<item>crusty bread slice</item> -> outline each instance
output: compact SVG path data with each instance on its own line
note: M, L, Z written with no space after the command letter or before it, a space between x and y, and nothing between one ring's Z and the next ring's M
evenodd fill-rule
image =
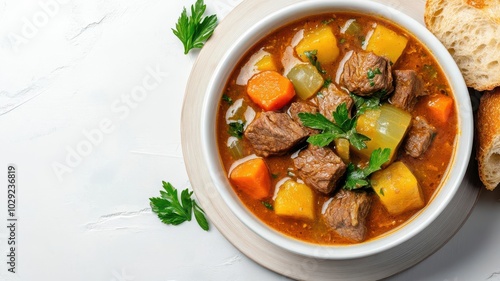
M457 63L463 75L467 85L479 91L490 90L500 85L500 0L427 0L424 15L424 20L427 27L444 45L449 51Z
M481 98L477 118L476 129L477 127L478 144L477 155L479 174L481 180L487 189L492 190L500 183L500 87L495 90L484 94Z

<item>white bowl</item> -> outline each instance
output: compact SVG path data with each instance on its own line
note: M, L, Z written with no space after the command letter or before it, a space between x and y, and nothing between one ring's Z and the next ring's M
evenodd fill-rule
M473 134L472 110L466 86L458 67L444 46L422 25L410 17L394 9L372 1L356 0L311 0L290 5L265 17L237 39L227 50L226 54L214 69L203 102L201 116L201 143L207 168L213 183L220 195L231 210L246 226L268 241L288 251L309 257L323 259L351 259L369 256L382 252L401 244L418 234L437 218L447 206L459 187L465 174L471 153ZM263 223L243 205L231 187L221 164L216 141L216 112L227 80L240 58L257 42L266 35L280 27L303 17L335 11L342 11L364 13L384 18L402 27L412 34L433 53L451 85L455 97L459 130L451 163L444 177L445 181L434 195L428 205L402 226L379 237L359 244L340 246L319 245L300 241L282 234Z

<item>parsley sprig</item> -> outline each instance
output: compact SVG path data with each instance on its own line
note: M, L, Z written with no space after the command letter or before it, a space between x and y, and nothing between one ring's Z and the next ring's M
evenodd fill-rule
M205 42L212 34L217 24L217 15L212 15L203 17L206 7L203 0L197 0L195 4L191 6L191 16L188 17L185 6L176 24L176 29L172 29L173 33L180 39L184 46L184 54L187 54L192 48L202 48Z
M318 61L317 54L317 50L312 50L308 51L303 52L313 66L315 66L319 73L320 72L322 74L326 74L326 71L322 69L320 62Z
M358 116L362 114L367 110L374 109L378 109L380 106L382 97L386 95L386 91L384 90L380 90L382 91L378 91L371 96L369 97L364 97L356 95L352 93L350 93L350 95L354 102L356 109L356 115L359 115Z
M391 151L388 147L383 149L379 148L372 152L370 157L369 162L367 167L363 168L356 167L353 163L349 163L347 170L347 175L345 184L343 189L351 190L371 187L371 184L368 178L368 176L377 171L380 170L382 165L388 161L390 156Z
M299 117L303 125L311 128L321 130L321 133L310 136L307 140L311 144L323 147L326 146L336 139L341 138L345 138L355 147L360 150L367 147L365 142L371 140L366 136L356 132L356 127L357 117L349 118L349 114L346 103L341 103L333 113L333 122L320 113L309 113L303 112L298 114Z
M208 222L202 209L191 196L192 196L193 192L186 189L181 191L181 196L179 201L177 189L173 187L169 182L162 181L164 190L160 190L161 197L155 197L149 198L152 211L157 214L159 218L163 223L171 225L178 225L186 221L191 221L193 211L194 212L195 218L198 223L203 230L208 231L209 227Z

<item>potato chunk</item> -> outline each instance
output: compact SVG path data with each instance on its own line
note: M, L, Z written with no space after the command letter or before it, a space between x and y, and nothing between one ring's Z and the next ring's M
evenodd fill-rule
M395 162L383 170L375 172L371 177L371 183L374 190L389 213L393 215L397 215L408 211L422 208L425 204L423 194L416 178L403 162Z
M407 44L408 40L406 37L395 32L382 25L378 24L375 29L366 47L366 51L371 51L377 55L386 57L390 59L392 63L395 63L401 55Z
M264 55L255 65L257 69L257 70L262 71L270 70L271 71L277 71L277 68L271 55Z
M306 33L304 37L295 48L297 54L303 62L307 62L309 61L304 52L309 51L317 50L317 57L318 61L322 64L327 64L331 63L336 60L339 54L339 49L337 45L337 41L330 27L328 26L323 26Z
M275 214L282 216L286 216L301 219L314 219L314 195L312 191L308 186L304 184L298 183L292 180L288 180L281 186L276 197L274 204Z

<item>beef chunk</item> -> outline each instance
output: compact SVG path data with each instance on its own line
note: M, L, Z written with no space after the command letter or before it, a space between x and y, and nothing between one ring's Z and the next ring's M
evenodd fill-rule
M316 99L317 105L318 103L319 112L331 121L333 121L333 116L332 114L341 103L346 103L349 113L353 105L353 101L349 94L339 89L332 83L328 88L321 90L319 94L317 95Z
M381 91L385 92L387 94L393 91L393 77L392 77L390 61L384 57L378 56L371 52L354 52L345 64L341 79L345 87L351 92L361 96L370 96L376 92Z
M293 159L294 164L297 170L299 177L310 187L324 194L330 193L333 189L336 183L346 170L346 166L339 156L337 156L329 147L321 147L310 145L305 150L300 151L297 157Z
M250 141L257 155L265 157L272 155L280 155L285 153L294 147L308 136L308 132L299 124L293 120L288 114L269 111L270 112L262 112L247 128L244 133L245 137Z
M290 105L288 112L292 119L297 123L302 125L302 123L299 117L298 118L298 113L304 112L306 113L310 113L314 114L318 112L318 108L315 106L311 104L304 102L295 102ZM313 129L306 127L304 127L308 133L310 135L318 133L318 130Z
M407 135L404 147L407 154L415 158L422 156L426 151L431 143L436 131L435 127L427 123L427 121L422 117L418 116L412 121L412 125Z
M369 212L371 205L371 197L365 192L349 191L341 189L335 196L329 204L324 214L327 224L335 230L342 237L347 238L356 242L364 241L367 229L365 223L366 225L366 218Z
M423 82L414 70L394 70L395 81L395 85L396 84L394 93L390 99L390 103L404 110L408 111L412 111L414 106L417 101L417 97L420 96L425 95L423 84Z

